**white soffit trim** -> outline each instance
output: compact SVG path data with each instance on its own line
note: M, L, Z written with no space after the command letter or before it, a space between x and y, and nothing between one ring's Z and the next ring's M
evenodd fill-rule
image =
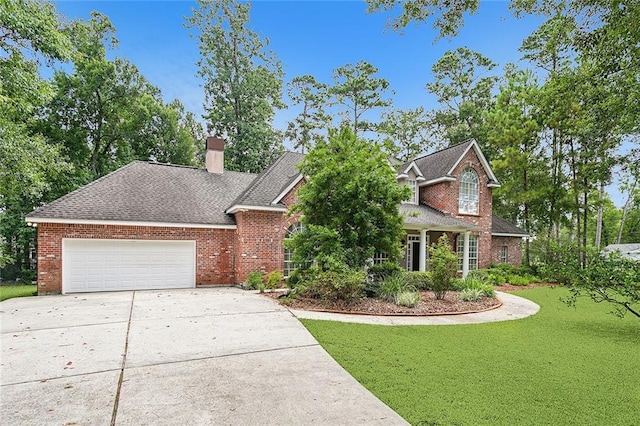
M303 179L303 175L299 174L294 180L294 181L285 188L271 203L272 204L277 204Z
M73 224L101 225L122 226L135 226L158 227L192 228L221 229L236 229L237 225L215 224L204 224L182 223L159 222L137 221L98 220L86 219L68 219L46 218L31 217L25 219L26 222L37 223L50 223Z
M225 212L228 214L232 214L241 211L251 210L258 211L284 212L288 212L288 209L284 207L280 207L274 206L273 207L267 206L262 206L240 205L235 205L231 207Z
M456 181L456 178L451 176L445 176L443 177L438 178L428 181L422 182L418 185L421 186L425 186L434 184L447 181Z
M428 231L432 231L436 232L443 231L463 232L470 231L477 231L482 229L472 225L468 227L453 226L441 225L430 225L404 224L403 229L408 230L418 230L425 229Z
M502 233L493 233L490 235L500 237L510 237L525 238L529 236L529 234L520 234Z
M476 141L474 139L469 146L459 158L456 162L448 172L447 174L451 175L462 159L469 151L473 147L477 156L478 156L482 165L489 177L490 181L496 182L497 183L492 185L498 185L499 187L498 181L491 168L488 162L480 149Z

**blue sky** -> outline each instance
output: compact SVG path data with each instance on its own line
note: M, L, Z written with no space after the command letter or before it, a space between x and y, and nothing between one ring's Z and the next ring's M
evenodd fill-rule
M378 13L368 15L363 1L253 1L250 28L270 41L270 48L283 63L285 74L285 83L295 76L312 73L319 81L330 82L332 70L343 65L365 60L379 68L379 76L387 79L395 93L393 97L395 108L406 108L424 106L427 110L437 108L436 99L426 91L425 84L431 81L431 67L446 51L466 46L487 56L502 67L510 61L526 67L518 50L523 39L536 29L542 21L535 17L515 19L507 8L508 1L482 1L477 14L465 17L465 24L457 38L435 41L436 32L428 25L411 26L402 34L385 29L385 21L393 15ZM96 10L108 16L116 28L119 46L114 55L125 58L136 64L146 78L161 89L166 100L177 98L190 110L202 116L204 95L195 64L199 56L196 41L184 26L186 16L190 16L195 3L191 1L60 1L54 2L62 15L72 19L89 19L91 11ZM295 107L278 112L275 119L275 126L284 130L287 122L297 114ZM614 184L609 191L616 205L622 205L623 201Z

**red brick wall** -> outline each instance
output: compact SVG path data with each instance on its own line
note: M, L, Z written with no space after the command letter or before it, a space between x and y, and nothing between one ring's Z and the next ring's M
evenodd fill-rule
M478 157L472 148L463 158L451 174L458 180L444 182L420 188L420 200L444 212L481 228L477 233L473 231L471 235L478 235L478 249L479 253L478 268L487 268L491 260L492 196L492 189L487 186L489 179ZM479 176L479 215L458 214L459 181L462 171L468 167L472 167Z
M231 229L182 228L162 227L97 225L63 224L40 223L38 227L38 294L55 293L60 293L62 286L62 238L167 240L196 240L196 285L225 284L231 284L235 283L234 266L234 249L235 230Z
M257 271L268 273L274 270L283 271L284 261L284 247L283 243L287 228L300 220L300 214L288 216L286 213L261 211L243 211L235 214L237 226L235 256L237 260L235 268L236 283L243 283L250 272ZM300 182L282 199L281 203L288 207L295 203L297 190L304 182Z
M492 239L492 247L491 251L492 257L492 262L496 263L500 263L501 259L501 246L507 246L507 263L517 266L521 265L522 261L522 238L510 237L494 237Z

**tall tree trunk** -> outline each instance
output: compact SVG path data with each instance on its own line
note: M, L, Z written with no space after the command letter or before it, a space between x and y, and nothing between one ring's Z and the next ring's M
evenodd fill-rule
M634 197L635 188L637 183L638 182L634 181L631 186L628 198L625 204L618 234L616 241L616 245L621 243L622 235L626 219L633 203Z
M597 213L596 233L595 238L595 245L597 249L600 249L601 245L602 228L603 216L603 208L605 189L604 181L601 181L600 184L599 199L599 203Z

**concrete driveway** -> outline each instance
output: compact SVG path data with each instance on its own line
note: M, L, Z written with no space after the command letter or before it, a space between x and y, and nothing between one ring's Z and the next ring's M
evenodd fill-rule
M264 297L234 288L123 292L11 299L0 303L1 337L1 424L109 425L184 424L407 424L400 417L359 384L330 357L290 312Z

